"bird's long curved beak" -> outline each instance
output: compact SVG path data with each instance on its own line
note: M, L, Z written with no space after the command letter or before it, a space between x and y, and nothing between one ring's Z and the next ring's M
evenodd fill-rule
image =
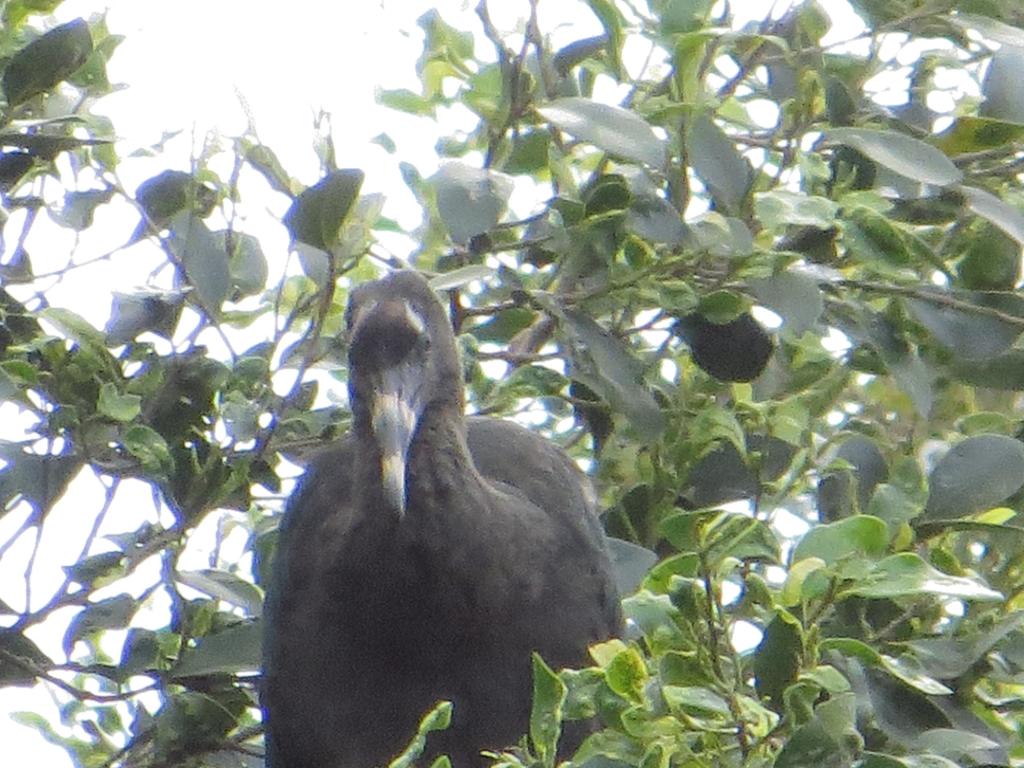
M415 431L419 415L418 391L419 377L411 367L400 364L381 373L380 385L376 390L371 412L373 429L380 451L383 496L388 506L400 515L404 514L406 507L406 468L409 448Z

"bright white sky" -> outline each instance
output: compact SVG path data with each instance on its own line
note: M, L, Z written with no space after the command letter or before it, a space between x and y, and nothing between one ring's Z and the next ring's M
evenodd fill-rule
M119 170L127 189L169 167L188 169L193 134L198 147L210 128L230 137L244 132L247 120L237 94L244 96L263 142L274 149L288 171L310 185L318 179L318 162L312 150L312 116L321 108L332 114L339 165L366 170L365 191L386 193L390 202L384 212L412 229L419 218L397 173L395 160L369 140L384 130L395 140L402 158L413 161L426 177L438 167L433 147L437 136L416 119L378 108L373 99L376 87L418 89L414 65L423 41L414 21L426 10L436 7L455 28L477 28L472 1L383 0L339 3L307 0L274 3L250 0L107 0L109 28L127 37L110 62L110 80L130 87L103 99L94 110L111 116L119 137L121 156L158 141L164 131L185 130L161 158L127 160ZM83 513L87 524L102 502L102 488L92 479L75 484L46 527L35 603L37 607L60 582L61 566L75 561L83 536ZM56 711L49 692L41 688L0 690L0 737L5 765L26 763L63 768L72 764L64 750L44 743L32 730L11 723L7 713L21 710L40 711L53 721ZM53 303L73 307L100 328L107 318L110 286L128 290L143 283L149 268L121 260L89 272L89 283L97 289L85 302L79 277L52 292ZM582 4L563 0L543 0L540 11L568 14L563 43L600 32L600 26ZM0 566L0 596L16 607L23 603L22 575L27 551L14 549ZM527 12L526 0L493 0L491 12L499 28L508 29ZM67 0L60 10L61 20L90 15L103 7L103 0ZM61 659L61 626L32 634L44 650ZM283 227L256 233L269 251L286 248ZM112 221L106 248L123 243L135 222ZM772 4L769 0L734 2L753 18L760 18ZM846 37L860 29L859 21L846 10L839 25ZM152 508L148 491L139 484L125 494ZM0 521L0 541L21 522L13 514ZM122 521L108 523L107 532L135 529ZM57 248L53 268L61 266L69 251ZM266 203L277 216L283 213L280 200ZM48 268L43 262L33 264L38 272ZM35 258L47 249L29 249Z

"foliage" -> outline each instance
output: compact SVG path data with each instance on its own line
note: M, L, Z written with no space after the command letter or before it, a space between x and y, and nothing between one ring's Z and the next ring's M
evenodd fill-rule
M1020 186L1024 107L1017 84L1024 45L1024 8L1017 2L850 2L866 27L853 41L830 43L831 16L814 0L757 23L738 24L729 4L698 0L589 0L576 7L601 33L572 41L542 24L545 1L515 31L498 29L481 2L478 29L456 30L434 11L422 17L421 91L381 90L380 102L434 124L449 106L467 107L476 127L438 143L446 164L430 179L404 160L402 174L425 212L411 261L449 292L473 409L509 416L529 410L533 423L593 463L612 535L657 551L660 559L626 603L628 634L593 648L594 667L555 674L536 658L536 700L528 737L494 759L507 766L553 765L563 721L594 718L595 729L573 761L594 766L915 766L1019 764L1024 644L1022 546L1024 299L1019 292L1024 199ZM260 751L255 689L262 585L272 557L286 463L338 432L347 414L322 394L345 380L342 317L348 287L404 260L381 245L397 228L375 194L360 194L363 170L336 168L329 130L321 131L322 180L308 188L291 177L255 133L207 145L188 170L168 169L129 191L117 174L127 155L90 103L111 90L104 64L118 44L101 17L53 26L54 1L4 3L0 179L5 227L0 296L0 397L28 428L0 444L3 559L37 547L42 526L76 477L97 477L105 491L88 539L56 592L34 600L28 556L23 606L0 605L0 685L47 684L63 701L60 726L29 712L19 718L88 766L256 765ZM74 282L91 262L144 257L157 263L146 291L116 294L104 330L47 299L55 281ZM100 211L131 205L138 224L119 249L41 274L27 246L37 227L90 232ZM237 213L243 200L279 199L295 256L281 272ZM162 511L120 535L98 533L125 486L140 480L152 488ZM217 542L206 569L179 568L180 557L213 522ZM50 658L32 637L63 615L65 659ZM427 732L445 726L450 710L439 707L399 763L412 764ZM245 553L228 557L218 546L236 531ZM169 605L157 630L141 618ZM510 205L514 191L532 199L532 210ZM645 550L623 548L626 567Z

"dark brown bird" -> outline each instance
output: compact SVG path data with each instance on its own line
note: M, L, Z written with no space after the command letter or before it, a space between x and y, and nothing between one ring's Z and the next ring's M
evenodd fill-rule
M559 448L515 424L494 419L464 418L464 394L455 340L444 309L422 276L405 270L353 290L348 309L349 387L354 429L345 439L312 462L281 523L281 538L265 618L263 705L269 768L365 768L385 764L406 746L424 712L442 698L453 701L452 727L428 738L427 755L450 754L457 768L483 764L480 750L506 748L527 731L532 688L531 653L537 651L554 668L587 663L587 646L617 634L621 623L619 600L606 545L587 478Z

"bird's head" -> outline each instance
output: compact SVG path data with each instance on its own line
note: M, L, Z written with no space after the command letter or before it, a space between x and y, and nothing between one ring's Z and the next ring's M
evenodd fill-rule
M423 414L428 408L449 405L462 413L463 389L454 336L444 308L424 278L416 272L400 271L358 287L351 294L346 315L349 343L349 391L357 433L373 437L379 450L384 498L391 508L402 514L406 504L406 467L409 449Z

